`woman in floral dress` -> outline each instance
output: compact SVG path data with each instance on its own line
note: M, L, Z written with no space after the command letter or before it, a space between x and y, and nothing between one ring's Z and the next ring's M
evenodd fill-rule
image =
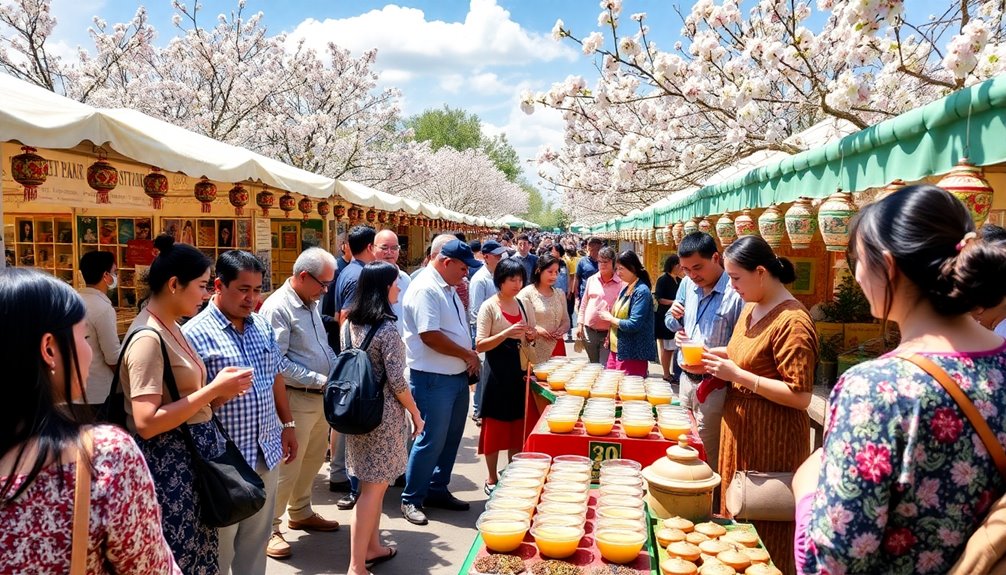
M957 382L998 436L1006 430L1006 346L1002 338L981 326L968 315L975 307L992 307L1002 300L1006 250L977 238L969 211L958 199L938 186L909 186L863 209L852 224L849 260L876 317L897 322L903 338L896 352L856 366L845 373L831 395L829 423L822 452L812 454L793 480L798 501L796 559L802 573L869 573L874 574L945 573L961 555L966 541L1006 486L963 412L938 382L919 367L894 355L903 352L920 354L933 361Z
M12 268L0 271L0 314L8 328L0 330L0 363L5 366L5 400L0 406L0 528L0 573L30 573L36 575L63 575L71 572L72 528L75 514L87 512L86 573L136 575L161 574L181 575L161 530L160 513L151 476L138 447L124 430L108 425L82 426L81 417L88 417L74 401L83 399L92 352L86 340L84 301L65 283L47 274L30 269ZM91 500L87 510L73 508L78 462L89 465ZM86 437L91 446L82 460L78 452Z

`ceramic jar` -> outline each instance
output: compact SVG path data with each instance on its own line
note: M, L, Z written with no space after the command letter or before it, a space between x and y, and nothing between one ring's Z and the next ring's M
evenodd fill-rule
M992 205L993 189L984 176L981 168L970 163L965 157L948 173L937 183L938 186L944 188L956 197L968 208L975 223L976 227L980 227L988 216Z
M734 224L737 237L743 237L749 235L758 235L758 230L750 209L744 209L741 214L734 220Z
M777 248L781 247L784 234L784 223L783 216L774 204L767 208L758 218L758 227L760 234L772 248Z
M686 436L681 436L677 445L673 445L666 450L666 457L661 458L641 471L647 484L646 500L652 512L658 517L663 519L675 516L680 516L696 523L706 521L711 517L713 492L721 483L721 477L701 460L696 449L688 445Z
M679 244L684 236L684 227L685 225L683 221L679 221L672 226L671 229L672 238L675 244Z
M692 233L699 231L698 222L698 218L694 218L684 223L683 234L686 236Z
M808 249L818 229L818 223L813 213L812 207L809 198L798 198L786 212L784 218L786 231L793 249Z
M839 189L820 206L818 212L818 220L823 239L828 251L834 251L843 252L847 250L849 239L849 223L855 213L855 209L851 201L851 194L844 192Z
M737 234L734 222L727 211L717 220L715 227L716 233L724 247L728 246L736 240Z

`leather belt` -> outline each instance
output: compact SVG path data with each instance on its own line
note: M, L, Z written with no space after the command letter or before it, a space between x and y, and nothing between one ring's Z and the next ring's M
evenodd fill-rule
M319 395L323 395L323 390L317 390L297 387L286 385L286 388L302 392Z

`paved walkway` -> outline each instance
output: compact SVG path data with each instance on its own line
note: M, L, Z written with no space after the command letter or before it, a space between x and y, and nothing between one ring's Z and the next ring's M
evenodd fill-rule
M426 526L415 526L404 520L399 509L401 488L390 487L386 493L381 524L383 538L398 545L399 553L396 558L373 569L374 575L456 575L467 555L477 531L474 526L487 498L482 489L488 474L483 461L476 453L479 429L469 418L456 463L450 489L458 498L472 503L469 512L454 512L435 509L426 510L431 522ZM339 511L334 504L344 494L328 492L328 469L326 464L316 478L313 501L316 509L322 516L340 521L344 526L336 533L286 531L284 522L285 536L292 546L293 557L281 561L268 559L268 575L316 574L344 574L349 562L349 526L352 511ZM650 364L650 373L660 375L660 364ZM574 355L572 350L572 345L568 344L569 354Z

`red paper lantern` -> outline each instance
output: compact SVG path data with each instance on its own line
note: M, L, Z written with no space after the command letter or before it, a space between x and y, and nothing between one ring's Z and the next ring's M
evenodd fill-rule
M359 209L354 206L350 206L347 213L350 223L357 221L359 217Z
M382 224L387 223L388 219L388 213L384 211L379 211L377 215L378 222Z
M303 220L307 220L309 215L313 209L313 204L312 200L307 197L303 197L297 204L298 209L302 212L303 216Z
M196 199L201 202L202 213L210 213L212 205L217 195L217 189L216 185L204 176L194 186L194 194Z
M289 217L290 213L295 209L296 205L296 201L294 197L287 191L284 195L279 198L279 206L281 210L285 213L286 217Z
M377 217L377 211L372 208L366 212L366 219L368 223L373 223L376 221Z
M334 215L337 221L346 215L346 208L341 203L337 203L334 208Z
M155 210L160 210L163 206L163 198L167 195L169 186L168 179L164 174L160 173L160 169L156 167L151 167L152 171L143 178L143 186L145 194L152 199L152 205Z
M11 168L12 178L24 187L23 201L31 201L37 199L37 187L46 181L48 174L48 162L41 156L35 153L37 148L27 146L22 146L23 153L11 158Z
M269 217L269 211L275 204L275 194L266 188L265 188L256 195L256 203L259 208L261 208L263 217Z
M93 163L87 170L87 182L90 187L96 191L96 203L101 204L105 204L110 203L109 192L115 189L118 183L118 172L112 165L105 161L107 155L103 150L99 150L98 155L98 160Z
M319 214L323 220L327 220L328 215L331 213L331 205L326 201L323 200L318 202L317 206L317 210Z
M240 216L244 216L244 206L248 204L249 200L249 192L238 182L228 193L230 203L235 209L235 215Z

